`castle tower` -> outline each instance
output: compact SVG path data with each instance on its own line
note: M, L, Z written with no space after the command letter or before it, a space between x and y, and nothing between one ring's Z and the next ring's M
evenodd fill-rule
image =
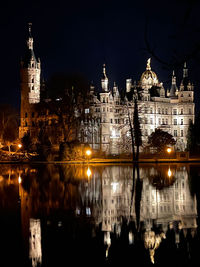
M29 117L31 117L30 111L33 109L33 104L36 104L40 102L40 78L41 70L40 59L36 59L33 48L33 38L31 32L31 23L29 23L29 31L26 48L24 57L21 61L20 75L21 81L21 110L20 119L21 117L19 136L20 138L23 137L24 133L28 131L29 123Z

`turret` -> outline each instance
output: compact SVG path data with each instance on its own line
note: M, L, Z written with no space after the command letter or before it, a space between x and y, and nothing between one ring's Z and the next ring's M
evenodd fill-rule
M126 93L130 92L132 87L132 79L126 79Z
M109 91L108 90L108 79L106 73L106 68L104 63L103 66L103 75L101 81L102 90L105 92Z
M114 81L113 91L113 95L118 97L119 95L118 87L117 86L115 82Z
M180 85L180 90L183 91L191 91L193 90L193 86L190 81L188 75L188 69L186 65L186 61L184 64L183 73L183 78Z

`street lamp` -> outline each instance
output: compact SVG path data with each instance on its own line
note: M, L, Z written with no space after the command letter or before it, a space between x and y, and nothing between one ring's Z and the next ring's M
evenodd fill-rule
M86 151L86 155L89 157L92 153L93 152L89 149L87 150Z
M19 149L22 148L22 144L19 143L18 146Z
M167 148L167 152L170 154L172 151L172 149L171 148Z

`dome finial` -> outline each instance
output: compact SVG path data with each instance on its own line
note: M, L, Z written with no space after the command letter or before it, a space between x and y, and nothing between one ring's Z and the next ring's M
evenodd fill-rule
M151 59L150 57L147 61L147 65L146 70L151 70L151 65L150 67Z

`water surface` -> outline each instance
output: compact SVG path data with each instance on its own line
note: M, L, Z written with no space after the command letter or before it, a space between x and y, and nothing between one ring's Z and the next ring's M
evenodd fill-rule
M1 266L64 266L71 265L70 260L75 266L81 260L82 265L88 265L113 266L120 263L124 266L133 265L140 266L171 264L175 264L192 266L198 263L200 248L199 230L200 170L199 164L142 164L138 166L126 165L79 165L55 164L35 165L0 165L0 197L1 255L0 262Z

